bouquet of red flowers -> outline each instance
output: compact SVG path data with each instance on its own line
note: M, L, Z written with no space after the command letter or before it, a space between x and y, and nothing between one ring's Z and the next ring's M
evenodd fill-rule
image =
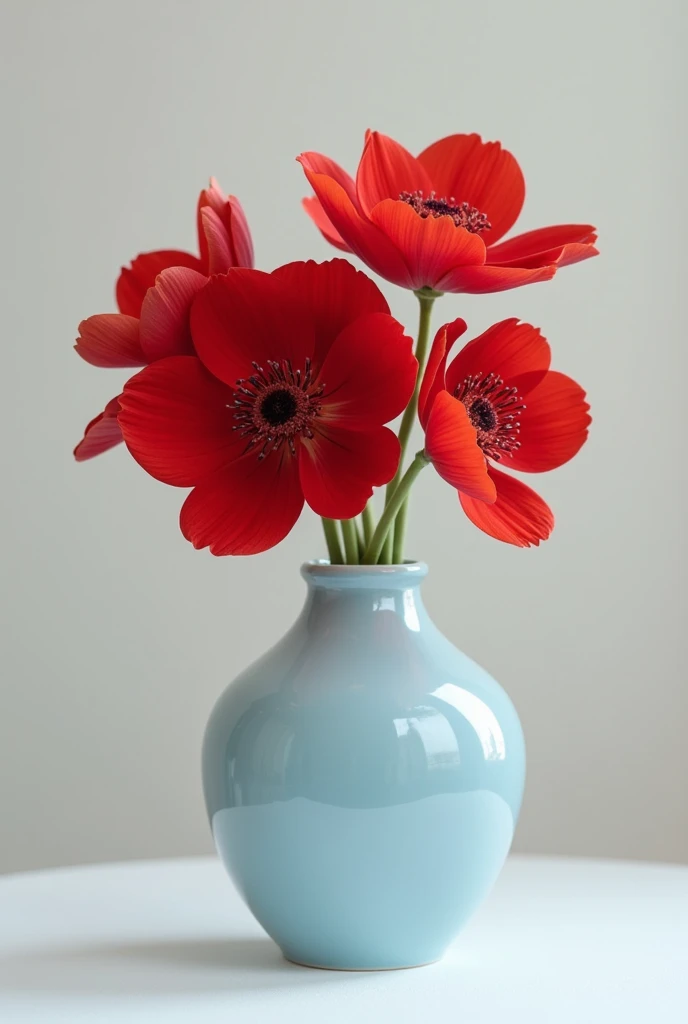
M79 462L100 454L123 440L138 464L163 483L192 489L181 509L181 529L188 541L217 555L250 555L277 545L292 529L305 503L322 519L331 563L402 563L409 492L420 471L430 463L456 492L467 518L491 537L519 546L538 545L553 529L553 513L535 491L504 469L544 473L570 460L585 442L590 421L584 390L568 376L550 369L551 348L537 327L508 318L457 348L468 327L462 318L441 325L430 345L431 314L436 300L450 292L486 293L551 279L559 268L596 255L594 227L580 224L553 225L502 240L520 215L525 193L524 177L514 157L498 143L484 143L478 135L453 135L432 144L416 158L391 138L369 131L355 180L330 158L310 151L298 157L315 195L304 200L305 209L325 238L341 251L354 254L380 276L417 294L421 314L415 346L374 282L345 259L289 263L269 273L254 268L252 239L240 202L212 181L197 202L199 255L173 250L145 252L122 270L115 289L119 312L94 315L80 323L76 351L96 367L142 367L88 426L74 453ZM405 466L410 433L417 415L424 431L424 445ZM384 507L377 523L371 500L374 488L386 485ZM387 425L402 414L398 433Z

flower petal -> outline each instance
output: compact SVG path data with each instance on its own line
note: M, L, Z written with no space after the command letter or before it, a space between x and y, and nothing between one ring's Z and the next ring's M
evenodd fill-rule
M306 501L316 514L330 518L349 519L362 512L375 487L388 483L397 471L400 454L400 446L396 435L385 426L357 431L344 429L331 425L319 425L317 434L312 440L302 442L299 454L299 474Z
M446 324L439 328L435 337L424 374L419 394L418 413L421 424L425 427L430 410L435 397L440 391L445 389L445 377L446 359L454 343L467 329L467 324L463 319L459 318L449 324Z
M210 273L209 264L210 266L209 243L203 217L203 210L211 210L220 217L227 199L215 178L211 176L209 187L201 191L198 199L196 216L199 250L204 273ZM232 265L228 262L227 266Z
M522 415L518 439L522 446L514 452L508 463L509 467L526 472L545 472L563 465L577 453L587 438L591 420L584 390L570 377L551 370L527 397L526 408Z
M274 453L260 462L255 456L248 456L224 467L198 485L187 498L181 510L180 525L184 536L197 548L209 547L213 555L251 555L267 550L280 542L294 526L303 506L303 495L299 481L297 460L283 452L278 455Z
M193 270L182 268L170 268L161 273L146 294L141 308L140 331L141 346L148 362L174 355L194 354L189 323L189 311L194 297L207 284L208 278Z
M425 438L425 453L432 462L440 476L460 491L487 503L495 499L495 488L489 476L485 458L477 443L477 434L462 403L445 391L441 391L434 400L427 422Z
M386 199L373 209L370 216L372 223L380 228L402 254L408 268L414 290L424 287L433 288L457 267L484 264L486 249L480 236L454 224L450 217L421 217L409 204L396 200Z
M254 251L252 238L245 213L241 204L237 197L230 195L225 210L225 221L232 243L236 267L254 268Z
M446 388L451 394L469 376L495 374L503 379L507 386L515 387L514 378L522 378L520 392L522 396L537 385L548 370L551 360L550 346L538 328L526 323L519 323L518 318L510 318L493 325L479 336L466 344L447 368L446 375Z
M209 188L202 191L199 197L197 209L197 225L201 258L205 273L225 273L232 266L252 268L254 263L254 257L252 240L246 217L239 201L235 196L226 197L215 178L211 178Z
M342 188L352 203L356 211L360 213L360 210L355 183L351 175L332 159L322 154L312 151L308 151L301 154L297 159L302 165L308 176L309 171L314 174L326 176L330 178Z
M201 229L204 239L204 244L203 248L207 254L206 270L209 275L227 272L232 266L236 265L229 236L221 218L214 209L207 206L200 211Z
M131 266L122 268L116 286L117 305L121 313L136 317L140 315L141 308L147 289L153 285L158 274L171 267L184 267L203 273L203 265L197 257L185 251L173 250L163 250L140 254L132 261Z
M280 281L290 293L298 298L312 320L316 340L315 359L321 361L342 330L361 317L371 313L389 314L389 306L384 296L375 283L362 272L355 269L348 261L338 258L323 263L296 261L277 268L271 276Z
M147 472L162 482L178 486L192 486L239 456L244 449L244 442L233 429L233 392L207 372L195 356L176 356L156 362L135 376L126 384L120 400L121 410L119 420L124 438L132 455Z
M79 334L74 347L78 354L87 362L94 366L112 368L145 366L147 360L140 343L138 318L118 313L108 313L91 316L79 324Z
M211 176L209 180L209 186L201 191L197 206L197 224L199 228L199 245L201 241L200 230L200 214L202 209L208 207L214 210L218 213L222 212L224 206L227 201L227 197L220 186L216 178Z
M367 133L364 149L357 172L356 189L361 210L365 215L370 215L374 207L385 199L398 200L402 192L413 193L420 189L427 198L433 188L432 178L415 157L396 141L376 131Z
M360 215L346 191L332 177L314 172L304 154L299 159L326 215L348 247L374 271L401 287L413 287L411 277L401 254L383 232L368 220Z
M314 196L302 199L302 205L306 212L323 235L327 241L342 251L347 252L351 252L350 248L344 241L341 236L328 217L323 209L319 199Z
M496 488L496 501L490 505L462 493L459 496L462 507L469 519L480 529L491 537L519 547L536 546L551 535L554 524L554 516L547 505L537 493L519 480L491 467L490 474Z
M196 297L191 307L191 331L197 354L213 375L232 387L238 379L250 377L254 373L253 362L264 366L270 361L290 360L295 370L304 368L306 359L313 356L315 345L315 331L306 304L300 296L292 294L278 276L251 269L233 268L225 275L212 278Z
M571 243L566 245L557 247L526 257L519 258L509 262L499 262L489 265L500 267L516 267L526 269L534 269L545 266L553 266L557 269L583 261L599 254L599 250L590 244Z
M504 267L497 265L457 267L446 275L436 286L438 290L448 292L460 292L482 294L507 290L528 284L551 280L556 271L556 265L534 268Z
M76 447L73 454L77 462L85 461L94 457L119 444L123 439L117 418L119 410L119 402L116 397L108 403L103 412L90 421L85 430L83 438Z
M357 429L365 422L380 425L393 419L403 411L411 397L416 381L418 364L413 354L413 340L405 335L403 326L387 313L371 313L360 317L343 328L327 355L318 376L326 388L321 399L322 407L321 420Z
M506 233L515 222L522 208L525 196L525 181L519 165L512 154L502 148L499 142L483 142L478 134L456 134L435 142L419 155L418 160L433 180L433 186L440 198L454 198L458 203L466 202L486 215L491 223L491 229L480 233L486 245L494 243Z
M530 260L539 255L544 256L550 251L566 248L570 244L592 245L596 240L595 228L590 225L569 224L545 227L520 234L496 245L490 246L487 251L487 264L512 264L534 266L558 261L554 259L543 259L540 264L531 263L523 264L523 260Z

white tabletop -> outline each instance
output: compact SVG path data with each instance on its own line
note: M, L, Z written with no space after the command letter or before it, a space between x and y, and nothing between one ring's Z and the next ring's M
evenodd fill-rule
M150 1024L245 1024L358 1024L396 1022L483 1024L641 1024L688 1020L688 868L594 861L515 857L510 859L494 891L442 963L421 969L367 974L311 970L286 963L240 901L217 860L202 858L84 867L0 877L0 1021L60 1024L135 1022Z

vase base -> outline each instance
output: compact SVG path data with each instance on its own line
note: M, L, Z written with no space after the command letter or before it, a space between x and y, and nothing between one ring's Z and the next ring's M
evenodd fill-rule
M286 960L294 965L311 969L358 973L365 972L372 973L390 971L400 971L420 968L438 963L439 959L424 962L415 964L408 964L380 967L343 967L302 961L283 954Z

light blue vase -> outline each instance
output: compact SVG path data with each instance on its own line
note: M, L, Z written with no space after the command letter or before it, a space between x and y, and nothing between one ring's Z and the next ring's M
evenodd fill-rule
M304 610L284 638L226 689L212 712L204 740L203 773L206 802L216 846L227 870L255 916L289 960L311 966L350 970L403 968L436 961L489 891L507 856L522 798L525 764L523 735L515 709L498 683L439 633L423 607L419 587L428 570L424 564L365 567L309 563L301 569L309 588Z

